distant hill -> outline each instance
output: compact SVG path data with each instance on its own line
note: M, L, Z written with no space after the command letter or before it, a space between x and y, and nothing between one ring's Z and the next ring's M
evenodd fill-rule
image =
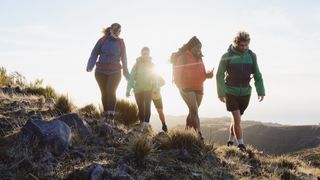
M311 148L316 147L320 145L320 126L285 126L285 125L265 123L253 121L243 121L242 124L244 131L244 138L247 143L252 145L256 148L267 153L274 154L279 154L295 152L307 148ZM229 134L228 131L230 121L226 122L223 120L212 120L207 122L202 123L202 127L204 136L209 140L213 141L218 144L225 144Z

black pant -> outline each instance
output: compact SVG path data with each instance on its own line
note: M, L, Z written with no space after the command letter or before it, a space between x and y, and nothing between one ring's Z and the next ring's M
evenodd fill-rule
M115 109L116 101L116 91L118 86L121 79L121 72L113 73L108 75L103 73L97 72L95 72L95 77L100 89L101 93L101 98L103 106L103 108L105 112L110 112L110 111L114 113Z
M144 121L145 122L150 122L151 110L152 92L150 91L143 91L145 92L135 93L136 104L137 103L139 111L139 118L140 122Z

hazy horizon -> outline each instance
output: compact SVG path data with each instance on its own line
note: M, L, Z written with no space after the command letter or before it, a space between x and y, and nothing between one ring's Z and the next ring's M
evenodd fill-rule
M44 80L44 84L53 86L59 93L68 94L79 107L89 103L100 104L100 93L93 74L85 71L86 65L92 49L97 40L101 37L101 29L114 22L119 22L122 26L121 36L126 42L129 69L131 69L143 46L150 47L153 60L157 67L157 71L164 77L167 83L162 89L165 113L169 115L185 115L188 111L179 94L177 89L171 82L171 66L168 60L171 54L184 44L190 38L195 35L202 41L203 45L204 62L207 69L217 68L221 56L227 49L237 31L244 30L250 33L252 39L250 47L258 56L258 61L264 80L266 91L266 97L264 102L258 103L254 85L250 105L243 118L257 121L296 125L319 125L320 99L316 93L320 91L319 79L320 53L320 2L308 1L268 1L264 2L248 1L235 2L226 0L222 2L205 0L201 1L190 0L180 1L171 1L167 0L150 2L146 0L128 1L130 0L108 2L104 1L41 1L37 0L25 1L18 1L14 0L1 2L0 13L0 66L4 66L10 72L17 71L21 73L30 81L40 78ZM204 99L199 111L200 117L230 117L223 104L218 100L216 90L216 83L215 79L205 81L205 92ZM125 98L125 91L126 83L123 77L117 92L118 98ZM157 114L153 107L152 113ZM135 101L132 96L129 101Z

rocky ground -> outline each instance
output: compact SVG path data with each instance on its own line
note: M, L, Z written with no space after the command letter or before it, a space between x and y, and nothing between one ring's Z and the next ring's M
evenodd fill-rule
M123 180L138 179L163 179L167 180L208 179L319 179L320 171L317 163L313 163L299 155L275 157L262 153L249 146L248 152L240 152L236 147L216 146L212 143L200 141L193 133L175 129L170 129L168 133L150 131L143 133L139 124L128 127L120 124L110 125L105 123L99 118L87 118L75 113L61 114L54 110L54 100L45 98L41 96L27 95L2 88L0 94L0 179L119 179Z

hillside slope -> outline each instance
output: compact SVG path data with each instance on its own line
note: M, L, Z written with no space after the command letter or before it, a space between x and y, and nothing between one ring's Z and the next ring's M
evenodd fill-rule
M248 153L241 152L235 147L218 146L200 141L193 132L188 132L170 129L170 133L156 133L151 130L147 133L142 133L139 123L129 127L120 124L114 125L103 124L101 119L79 116L81 121L88 123L88 128L92 129L92 134L86 138L81 138L78 127L72 127L72 143L63 153L55 154L57 146L45 146L40 137L34 136L30 138L22 133L29 119L38 119L49 122L54 121L60 114L54 110L55 102L40 96L17 94L9 95L0 91L0 127L1 131L0 148L0 179L130 179L237 179L241 178L248 179L314 179L320 176L320 171L307 160L297 155L277 157L262 153L252 147L248 147Z

